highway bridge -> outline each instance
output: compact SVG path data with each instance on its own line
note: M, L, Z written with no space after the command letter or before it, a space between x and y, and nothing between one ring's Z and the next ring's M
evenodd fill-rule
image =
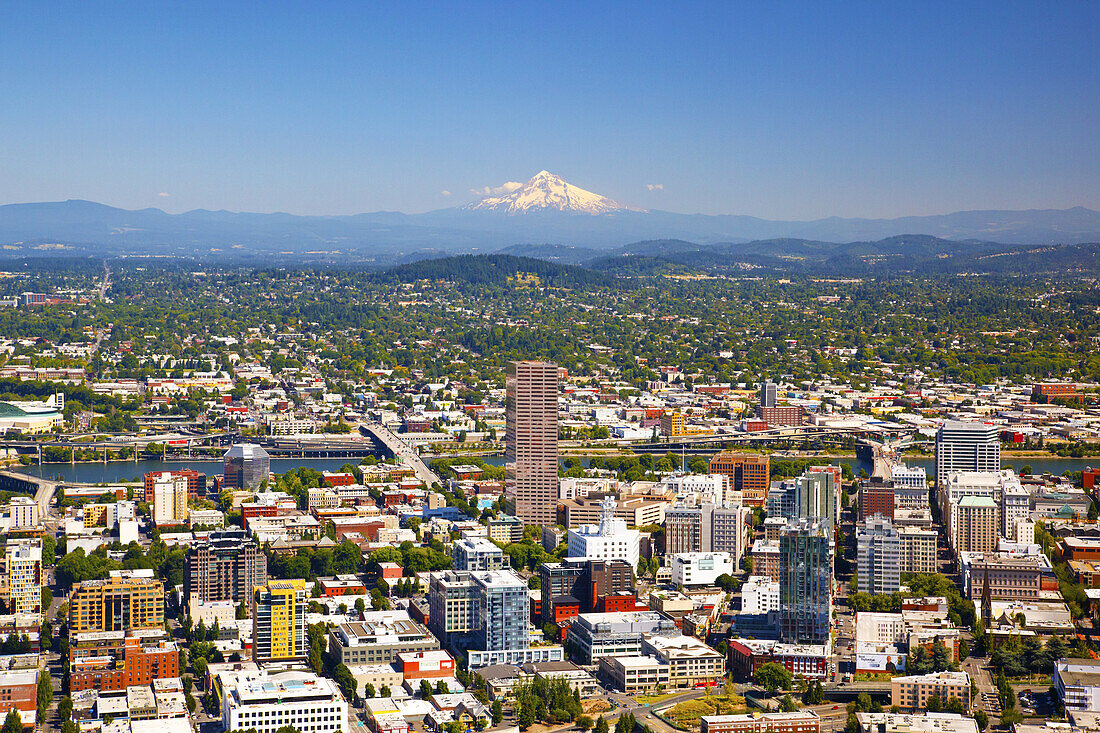
M397 457L413 468L416 478L429 486L435 483L442 484L442 480L424 462L414 448L400 440L396 435L380 424L363 422L359 424L359 429L362 434L373 437L376 441L384 447L387 454Z
M0 470L0 490L34 495L34 500L38 504L40 517L44 517L48 515L51 501L55 495L60 483L8 470Z
M798 442L817 439L834 439L849 438L860 442L869 441L872 436L908 436L915 430L908 426L877 426L873 431L866 428L804 425L794 426L779 426L759 431L708 435L676 436L651 442L628 445L636 452L663 453L668 451L701 452L713 452L726 446L765 444L781 442Z

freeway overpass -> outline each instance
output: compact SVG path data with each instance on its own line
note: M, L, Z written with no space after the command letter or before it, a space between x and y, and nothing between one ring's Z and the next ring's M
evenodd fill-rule
M862 428L807 425L793 426L778 426L758 431L703 435L675 436L650 442L631 444L627 446L636 452L659 453L682 450L689 452L698 450L708 452L734 445L765 444L786 441L792 442L816 439L853 439L865 443L871 435L908 435L914 432L914 428L902 425L877 427L872 431Z
M38 504L40 517L46 517L49 513L50 504L59 486L59 482L52 481L25 474L7 470L0 470L0 490L10 491L18 493L33 493L34 501Z
M380 424L363 422L359 424L359 429L362 434L374 438L377 443L383 446L388 454L397 457L412 467L416 478L429 486L435 483L443 484L442 480L424 462L413 448L399 439L396 435Z

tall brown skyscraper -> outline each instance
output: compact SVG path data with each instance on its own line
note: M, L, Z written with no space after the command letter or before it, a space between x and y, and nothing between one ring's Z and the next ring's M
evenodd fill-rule
M526 524L553 525L555 521L558 485L558 366L552 363L520 361L508 363L506 375L507 405L506 453L507 485L506 491L516 517Z

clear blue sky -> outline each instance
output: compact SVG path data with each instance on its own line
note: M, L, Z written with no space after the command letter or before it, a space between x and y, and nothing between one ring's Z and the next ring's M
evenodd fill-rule
M124 207L344 213L381 210L423 211L472 201L471 189L526 179L545 167L579 186L640 206L684 212L748 214L770 218L928 214L966 209L1100 206L1100 2L888 3L472 3L82 2L9 4L0 21L0 203L85 198Z

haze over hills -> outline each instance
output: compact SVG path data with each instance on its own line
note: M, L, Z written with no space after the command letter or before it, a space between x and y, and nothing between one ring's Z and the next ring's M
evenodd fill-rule
M790 239L833 243L872 242L900 235L929 235L952 241L976 240L1015 244L1074 244L1100 241L1100 212L1078 207L1063 210L977 211L894 219L850 219L835 217L812 221L770 221L749 216L685 214L636 208L575 186L547 171L542 171L523 184L513 183L473 204L419 214L380 212L343 216L307 216L199 210L173 215L157 209L127 210L81 200L0 206L0 244L9 256L60 250L75 254L184 256L205 259L249 259L279 254L296 258L393 262L417 257L460 252L484 252L537 243L605 251L643 240L686 240L700 245Z

